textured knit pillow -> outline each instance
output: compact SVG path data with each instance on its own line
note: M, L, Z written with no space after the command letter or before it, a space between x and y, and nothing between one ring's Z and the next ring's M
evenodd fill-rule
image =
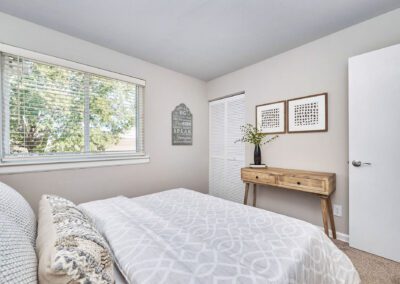
M0 283L15 284L24 284L37 283L37 260L34 248L28 238L18 225L16 225L13 219L0 212Z
M32 209L26 200L16 191L12 188L5 184L0 182L0 213L2 213L15 221L15 222L22 230L29 239L32 245L35 246L36 232L36 218L34 213Z
M61 283L113 283L113 265L112 256L107 243L94 226L86 215L81 211L71 202L61 197L44 195L41 199L39 207L39 222L38 229L37 248L39 259L39 279L41 284L48 283L54 284Z

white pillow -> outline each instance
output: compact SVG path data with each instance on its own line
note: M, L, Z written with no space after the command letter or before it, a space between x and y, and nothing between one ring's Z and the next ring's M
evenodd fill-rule
M19 193L9 186L5 184L0 182L0 212L12 219L18 225L28 238L33 246L35 246L36 234L37 227L36 218L34 213L32 209L26 200Z
M25 233L15 224L14 220L0 212L0 283L15 284L26 284L37 283L37 259L34 248Z
M39 260L39 267L38 271L40 283L45 284L85 283L108 284L114 283L113 274L113 260L111 252L106 241L96 229L87 216L70 201L60 197L55 196L43 195L40 201L39 208L39 219L37 245L37 249Z

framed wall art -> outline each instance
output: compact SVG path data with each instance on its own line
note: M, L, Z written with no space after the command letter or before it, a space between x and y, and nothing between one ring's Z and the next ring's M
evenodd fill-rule
M262 133L275 134L286 133L286 117L285 113L286 109L286 101L280 101L278 102L270 103L256 106L256 126L258 130Z
M288 133L311 132L323 132L328 130L328 108L327 93L318 94L299 98L292 99L287 101L287 111Z
M193 135L193 118L189 108L184 104L182 103L173 110L171 115L172 119L172 145L192 145Z

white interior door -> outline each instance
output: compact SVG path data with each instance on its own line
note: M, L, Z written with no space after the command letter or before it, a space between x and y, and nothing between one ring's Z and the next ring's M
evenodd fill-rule
M240 136L240 126L245 123L245 94L210 102L209 107L209 135L210 139L209 150L209 188L210 194L219 197L238 202L243 202L243 184L240 178L240 169L244 166L245 160L245 146L241 143L234 143Z
M350 246L379 255L393 260L400 261L400 45L390 47L354 57L349 60L349 181L350 188L349 201L350 218L349 222Z

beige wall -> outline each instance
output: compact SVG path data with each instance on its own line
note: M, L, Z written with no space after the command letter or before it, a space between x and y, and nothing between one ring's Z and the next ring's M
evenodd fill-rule
M400 9L341 31L287 52L208 82L207 87L208 98L213 99L245 89L247 109L246 117L248 122L255 123L255 105L265 103L324 92L329 92L329 132L325 133L281 135L279 139L272 144L262 147L263 162L274 166L335 172L337 176L337 190L333 197L333 202L343 206L343 217L335 217L336 225L339 232L348 233L348 148L347 59L352 56L391 45L400 43ZM258 203L259 207L302 219L318 225L322 225L319 201L311 196L277 189L259 190ZM246 149L247 162L251 162L253 148L249 145Z
M147 82L145 100L145 142L146 150L150 157L150 163L138 165L70 170L49 172L8 175L1 175L0 180L14 187L24 195L35 209L41 195L45 193L52 193L67 197L76 202L80 202L119 195L136 196L177 187L185 187L204 192L208 192L208 105L205 93L205 83L201 81L116 52L16 18L0 13L0 42L67 59L121 73L145 79ZM193 146L171 146L171 112L175 106L183 102L190 108L193 114L194 130L194 137Z
M395 44L400 42L400 9L344 30L290 51L206 83L157 66L22 20L0 13L0 42L122 73L147 80L145 113L146 149L152 161L148 164L9 175L1 175L0 180L14 187L23 194L35 209L42 193L52 193L62 195L76 202L80 202L119 195L135 196L176 187L186 187L204 192L208 192L208 107L206 95L211 99L244 90L246 91L247 121L254 123L254 105L327 91L329 95L329 133L283 135L272 144L263 147L263 159L267 164L275 166L337 172L337 191L333 198L334 203L343 205L343 217L335 217L338 231L348 233L348 171L347 158L348 154L347 115L347 59L354 55ZM260 191L258 202L259 207L299 218L321 225L321 220L318 200L302 194L274 189ZM187 103L194 116L194 146L171 146L170 127L170 112L181 102ZM247 146L247 162L252 160L252 146Z

